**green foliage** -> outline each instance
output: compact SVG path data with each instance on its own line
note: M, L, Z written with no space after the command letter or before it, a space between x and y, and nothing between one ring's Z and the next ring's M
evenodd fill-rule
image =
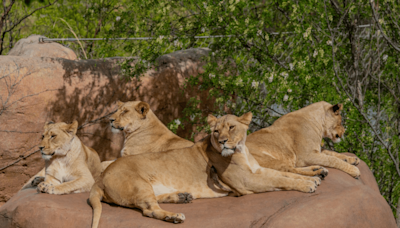
M104 38L107 34L112 32L116 24L122 23L118 16L123 9L126 1L108 0L90 0L82 1L70 0L68 1L62 1L58 2L53 6L45 9L36 14L34 19L35 23L32 29L34 33L40 34L50 38ZM84 52L77 42L62 43L72 48L80 58L85 58L85 53L88 58L97 58L119 56L125 55L125 52L119 48L123 42L119 41L114 42L104 50L106 41L86 42L82 41Z

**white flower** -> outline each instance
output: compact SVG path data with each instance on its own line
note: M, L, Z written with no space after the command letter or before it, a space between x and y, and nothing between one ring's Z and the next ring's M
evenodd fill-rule
M182 124L180 123L182 122L178 119L174 120L174 122L178 125Z
M119 17L118 15L116 18L116 21L120 21L121 19L120 15Z
M272 83L273 79L273 75L271 75L268 79L269 83Z
M252 88L257 88L259 84L260 83L253 80L253 81L251 85Z
M287 72L282 72L281 75L281 76L285 77L283 78L285 79L289 76Z
M383 57L383 61L386 61L388 57L388 55L384 55Z
M293 83L296 85L298 85L298 82L296 81Z
M205 32L205 28L203 27L201 30L202 34L203 33Z
M288 89L287 92L290 93L292 92L292 89Z
M284 95L283 101L287 101L289 97L288 95Z
M257 36L262 36L262 31L260 30L257 31Z
M215 54L216 53L212 52L212 56L215 56Z
M207 3L205 2L203 2L203 7L206 8L207 8Z
M210 79L215 77L215 75L210 73L209 76Z
M316 50L314 50L313 56L314 58L318 55L318 51Z
M159 38L161 40L165 37L162 35L160 35Z
M329 39L326 43L328 44L326 45L332 45L332 41L330 40Z
M291 63L289 64L290 70L293 70L294 69L294 65Z

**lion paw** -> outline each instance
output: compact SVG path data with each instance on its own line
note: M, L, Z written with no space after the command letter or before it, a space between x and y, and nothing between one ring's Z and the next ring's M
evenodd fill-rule
M302 183L304 183L302 187L301 191L307 193L312 193L316 191L317 187L316 183L314 181L310 181L308 180L306 181Z
M321 178L318 176L313 176L315 177L311 177L312 181L314 181L314 182L318 187L321 183Z
M39 184L45 180L45 177L41 176L38 176L36 177L32 180L31 185L33 187L35 187Z
M167 216L165 217L165 221L176 223L183 223L185 219L185 215L181 213L177 213L176 215L172 216Z
M343 160L346 162L352 165L353 165L357 166L360 162L360 159L356 157L349 157L351 156L347 157L347 158Z
M320 179L321 177L321 180L325 180L323 179L328 175L328 171L327 169L323 167L320 167L312 170L317 172L316 177L317 175Z
M184 193L178 193L178 197L179 197L178 203L191 203L192 199L193 201L193 197L190 193L186 193L186 192Z
M348 173L356 179L360 179L359 178L361 174L358 168L354 166L352 167L354 168L351 173Z
M38 184L37 188L38 192L46 193L51 194L55 194L54 192L54 188L53 184L44 182L40 182L42 183Z

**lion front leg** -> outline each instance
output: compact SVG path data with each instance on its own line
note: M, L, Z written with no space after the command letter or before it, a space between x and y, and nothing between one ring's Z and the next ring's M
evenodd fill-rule
M88 192L93 184L94 184L94 179L91 177L87 177L83 176L71 181L58 184L49 183L45 181L46 182L43 182L38 185L38 189L42 192L50 194L58 194L56 195L75 193Z
M309 166L305 167L292 167L288 169L288 171L294 173L302 175L311 176L317 176L322 179L323 179L328 175L328 171L326 168L319 166Z
M343 154L337 153L337 152L324 149L322 151L323 155L324 154L336 157L352 165L358 165L360 161L361 160L357 157L348 156Z
M305 180L301 178L296 179L291 177L287 173L279 171L266 168L262 168L261 173L257 174L253 174L249 175L246 179L246 190L257 193L280 190L295 190L307 193L311 193L315 191L317 187L317 183L313 180Z
M343 171L347 173L353 177L358 179L359 175L360 177L360 172L358 168L350 164L335 156L331 156L324 153L313 153L303 159L307 164L320 165L324 166L338 169Z
M282 172L282 175L286 177L296 179L307 180L315 182L315 183L318 187L321 183L321 178L318 176L305 176L298 174L287 172Z

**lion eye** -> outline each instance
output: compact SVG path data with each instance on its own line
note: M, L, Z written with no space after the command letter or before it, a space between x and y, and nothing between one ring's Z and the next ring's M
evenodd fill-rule
M124 114L128 112L128 110L124 110L120 113L123 114Z
M42 135L41 139L43 140L44 139L44 135Z
M229 127L231 131L233 129L236 127L234 126L231 126Z
M57 136L55 135L51 135L51 138L55 138Z
M214 130L214 133L218 133L219 131L218 130Z

